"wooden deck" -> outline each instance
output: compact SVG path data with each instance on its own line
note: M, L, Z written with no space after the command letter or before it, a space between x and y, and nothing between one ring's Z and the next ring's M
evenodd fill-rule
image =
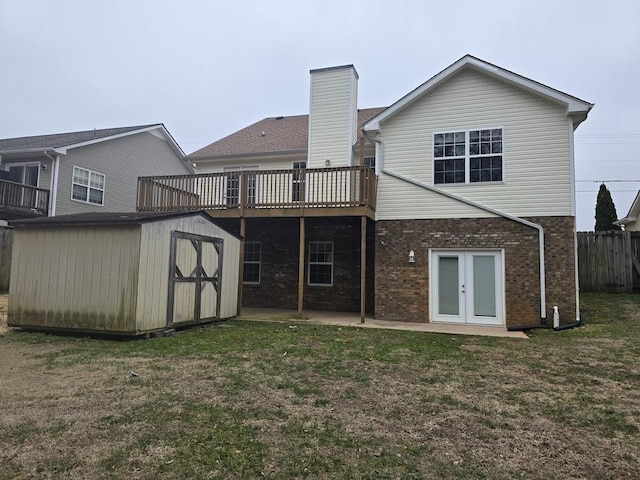
M188 175L142 177L138 179L137 211L178 211L202 209L210 210L213 215L220 218L259 217L282 217L363 216L374 218L377 188L377 177L371 168L362 166L332 168L275 170L233 171Z
M14 182L8 180L0 179L0 219L9 220L32 217L48 216L50 190L48 190Z

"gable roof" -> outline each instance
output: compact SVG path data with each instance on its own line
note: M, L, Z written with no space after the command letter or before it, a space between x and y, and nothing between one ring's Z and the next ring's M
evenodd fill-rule
M368 131L378 131L381 123L426 94L454 75L465 69L472 69L488 75L552 101L566 106L568 116L574 116L574 128L585 120L593 104L555 89L470 55L466 55L431 78L393 104L388 108L365 123L363 130Z
M198 150L187 156L190 160L215 158L219 157L248 156L263 154L306 153L308 149L308 125L309 115L298 115L296 116L268 117ZM381 112L385 108L371 108L358 110L358 125L361 126L371 118Z
M70 149L147 131L159 130L179 157L183 158L185 154L166 129L162 123L145 125L92 130L73 132L4 139L0 139L0 154L17 154L34 152L53 151L64 154Z
M640 218L640 190L639 190L627 214L624 218L617 220L615 223L619 225L624 225L638 221Z

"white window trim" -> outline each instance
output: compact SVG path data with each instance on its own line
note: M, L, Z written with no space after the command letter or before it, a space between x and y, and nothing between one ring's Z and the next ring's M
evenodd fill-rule
M243 259L243 274L242 283L245 285L260 285L261 281L262 265L262 246L261 242L257 241L245 241L245 249L247 244L256 244L260 245L260 259L257 261L247 261ZM244 264L258 264L259 268L258 269L258 282L248 282L244 281Z
M491 127L453 128L446 130L433 132L431 140L431 185L437 188L445 186L448 187L476 185L500 185L506 183L506 163L505 132L506 130L504 126L489 126ZM470 150L469 131L491 130L493 129L502 129L502 180L498 181L470 182ZM435 135L457 132L465 132L465 183L435 183L435 162L436 158L434 155L435 139ZM438 159L455 158L459 157L438 157Z
M101 173L90 170L86 168L77 166L73 166L72 173L70 198L73 201L85 204L99 206L104 206L105 202L106 180L106 175ZM89 172L88 185L76 184L78 185L87 188L87 196L86 200L84 200L73 198L73 188L76 183L74 181L74 173L75 169L83 170ZM101 189L90 186L91 182L91 174L99 175L103 177L103 188ZM89 201L91 189L102 191L102 203L97 203L91 202Z
M334 242L332 241L310 241L308 246L307 265L307 285L310 286L325 287L329 287L333 286L334 282L334 255L335 257ZM323 283L311 283L311 264L318 265L331 265L331 280L329 284ZM331 262L311 262L311 244L331 244Z

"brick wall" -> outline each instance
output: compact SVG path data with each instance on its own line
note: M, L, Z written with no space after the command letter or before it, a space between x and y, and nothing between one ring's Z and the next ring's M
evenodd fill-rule
M304 309L360 312L360 218L306 218L306 236ZM261 241L261 285L243 285L243 306L250 307L283 308L296 309L298 300L299 219L246 219L246 241ZM307 265L309 241L332 241L334 249L333 270L333 286L307 286ZM375 253L373 246L374 232L374 224L369 220L368 231L367 305L367 311L373 312L374 276L373 262Z
M375 314L377 319L422 322L429 322L429 249L449 248L462 249L504 249L506 322L508 327L531 325L540 322L539 255L537 230L504 218L476 219L396 220L376 222L375 227ZM569 323L575 321L574 217L541 217L526 219L543 226L545 233L547 315L548 324L552 326L552 307L557 304L561 313L561 323ZM415 251L416 263L408 264L409 250Z

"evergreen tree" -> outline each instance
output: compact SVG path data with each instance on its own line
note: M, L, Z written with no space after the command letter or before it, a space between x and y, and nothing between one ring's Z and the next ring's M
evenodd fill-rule
M621 227L612 223L617 220L617 215L615 206L610 193L604 183L599 188L595 210L595 231L621 230Z

